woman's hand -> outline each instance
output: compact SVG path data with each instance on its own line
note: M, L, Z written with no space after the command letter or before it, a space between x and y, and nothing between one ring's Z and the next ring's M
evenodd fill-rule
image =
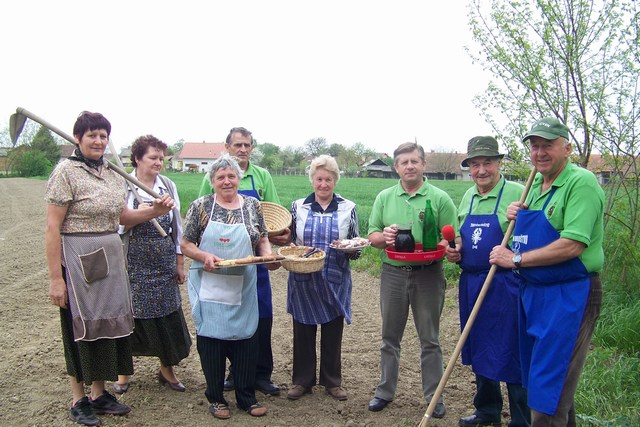
M49 296L53 304L61 308L67 308L67 294L66 285L63 279L59 278L50 280Z
M170 197L168 193L166 193L159 199L155 199L152 207L154 210L154 214L156 214L156 217L165 214L169 212L174 208L175 204L174 200Z
M280 268L281 267L281 263L279 262L274 262L272 263L266 263L265 265L268 271L274 271ZM271 255L277 255L272 253Z
M221 261L224 259L220 258L213 254L207 253L205 253L204 257L204 261L203 270L211 272L217 269L215 265L216 262Z

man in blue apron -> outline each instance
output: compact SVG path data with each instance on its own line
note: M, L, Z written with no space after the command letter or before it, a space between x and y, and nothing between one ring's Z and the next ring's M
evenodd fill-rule
M507 210L507 219L516 219L511 249L495 246L490 255L490 263L506 268L514 268L523 280L520 292L519 320L521 360L523 373L523 384L528 390L528 400L532 413L532 426L575 426L574 396L601 304L602 290L599 273L604 265L603 242L603 214L605 202L604 192L591 172L570 162L571 147L568 128L556 118L543 118L534 124L523 140L530 148L531 161L538 171L525 203L513 202Z
M271 176L267 170L249 162L255 144L251 132L243 127L235 127L230 130L225 142L225 147L230 156L235 157L244 175L240 182L238 193L247 196L252 196L259 200L281 204ZM273 355L271 341L273 318L271 285L268 271L264 265L257 265L257 286L259 310L259 321L257 333L258 339L258 360L256 370L256 378L255 389L270 395L276 395L280 394L280 388L272 382L271 378L273 369ZM280 246L289 245L291 231L287 229L282 235L268 237L271 243ZM203 179L199 193L199 197L212 193L211 183L207 173ZM234 389L232 366L224 385L225 391Z
M506 382L511 416L509 427L528 427L530 423L530 412L528 407L526 390L522 386L518 339L518 300L520 281L510 268L497 270L462 351L462 364L471 365L476 377L476 394L474 398L475 411L473 415L460 419L459 427L488 426L500 427L503 403L500 382ZM494 246L501 244L509 222L506 217L506 210L509 204L520 199L524 187L520 184L506 180L500 173L502 155L498 151L498 142L491 136L480 136L470 139L466 156L461 165L468 168L475 185L468 190L463 197L458 210L458 220L461 225L455 248L447 247L447 261L458 263L462 270L459 285L459 305L461 329L465 326L490 269L489 254Z

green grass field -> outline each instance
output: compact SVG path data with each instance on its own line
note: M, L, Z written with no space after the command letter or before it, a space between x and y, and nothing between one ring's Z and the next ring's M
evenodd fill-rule
M377 178L342 178L336 187L336 192L356 203L360 222L360 230L362 234L366 234L366 228L363 228L363 221L368 219L374 199L380 191L396 184L397 180ZM313 191L311 184L307 176L300 176L282 175L273 177L282 205L289 208L292 201L306 196ZM181 209L183 216L186 212L189 205L197 196L204 174L176 173L165 174L176 183L181 203ZM469 181L429 181L435 186L447 192L451 197L457 207L465 191L473 184Z
M336 187L335 192L356 203L359 220L359 229L362 236L367 236L368 220L373 202L380 191L396 184L397 180L393 179L371 178L342 178ZM313 191L312 186L307 176L280 175L273 178L282 205L289 209L293 200L305 197ZM196 199L204 174L178 173L167 173L166 175L176 183L181 203L181 212L184 217L191 202ZM379 249L369 247L364 250L362 257L352 263L352 268L359 271L367 271L374 275L379 276L381 266ZM435 186L447 192L457 207L467 189L473 184L469 181L429 181ZM459 267L445 262L445 272L448 282L452 285L457 285L459 274Z

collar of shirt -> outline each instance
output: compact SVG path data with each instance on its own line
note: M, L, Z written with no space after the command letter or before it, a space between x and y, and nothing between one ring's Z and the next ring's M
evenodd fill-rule
M343 199L339 196L334 193L332 200L325 210L323 210L319 203L315 200L315 193L312 193L305 199L303 204L307 205L311 204L311 209L313 212L324 213L329 213L338 210L338 203Z

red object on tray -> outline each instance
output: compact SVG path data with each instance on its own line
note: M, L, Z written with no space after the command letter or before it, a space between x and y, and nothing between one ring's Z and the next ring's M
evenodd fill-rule
M413 252L395 252L395 246L390 246L384 249L390 260L422 263L427 262L434 261L444 258L445 246L438 244L436 250L423 252L421 243L416 243L416 250Z

